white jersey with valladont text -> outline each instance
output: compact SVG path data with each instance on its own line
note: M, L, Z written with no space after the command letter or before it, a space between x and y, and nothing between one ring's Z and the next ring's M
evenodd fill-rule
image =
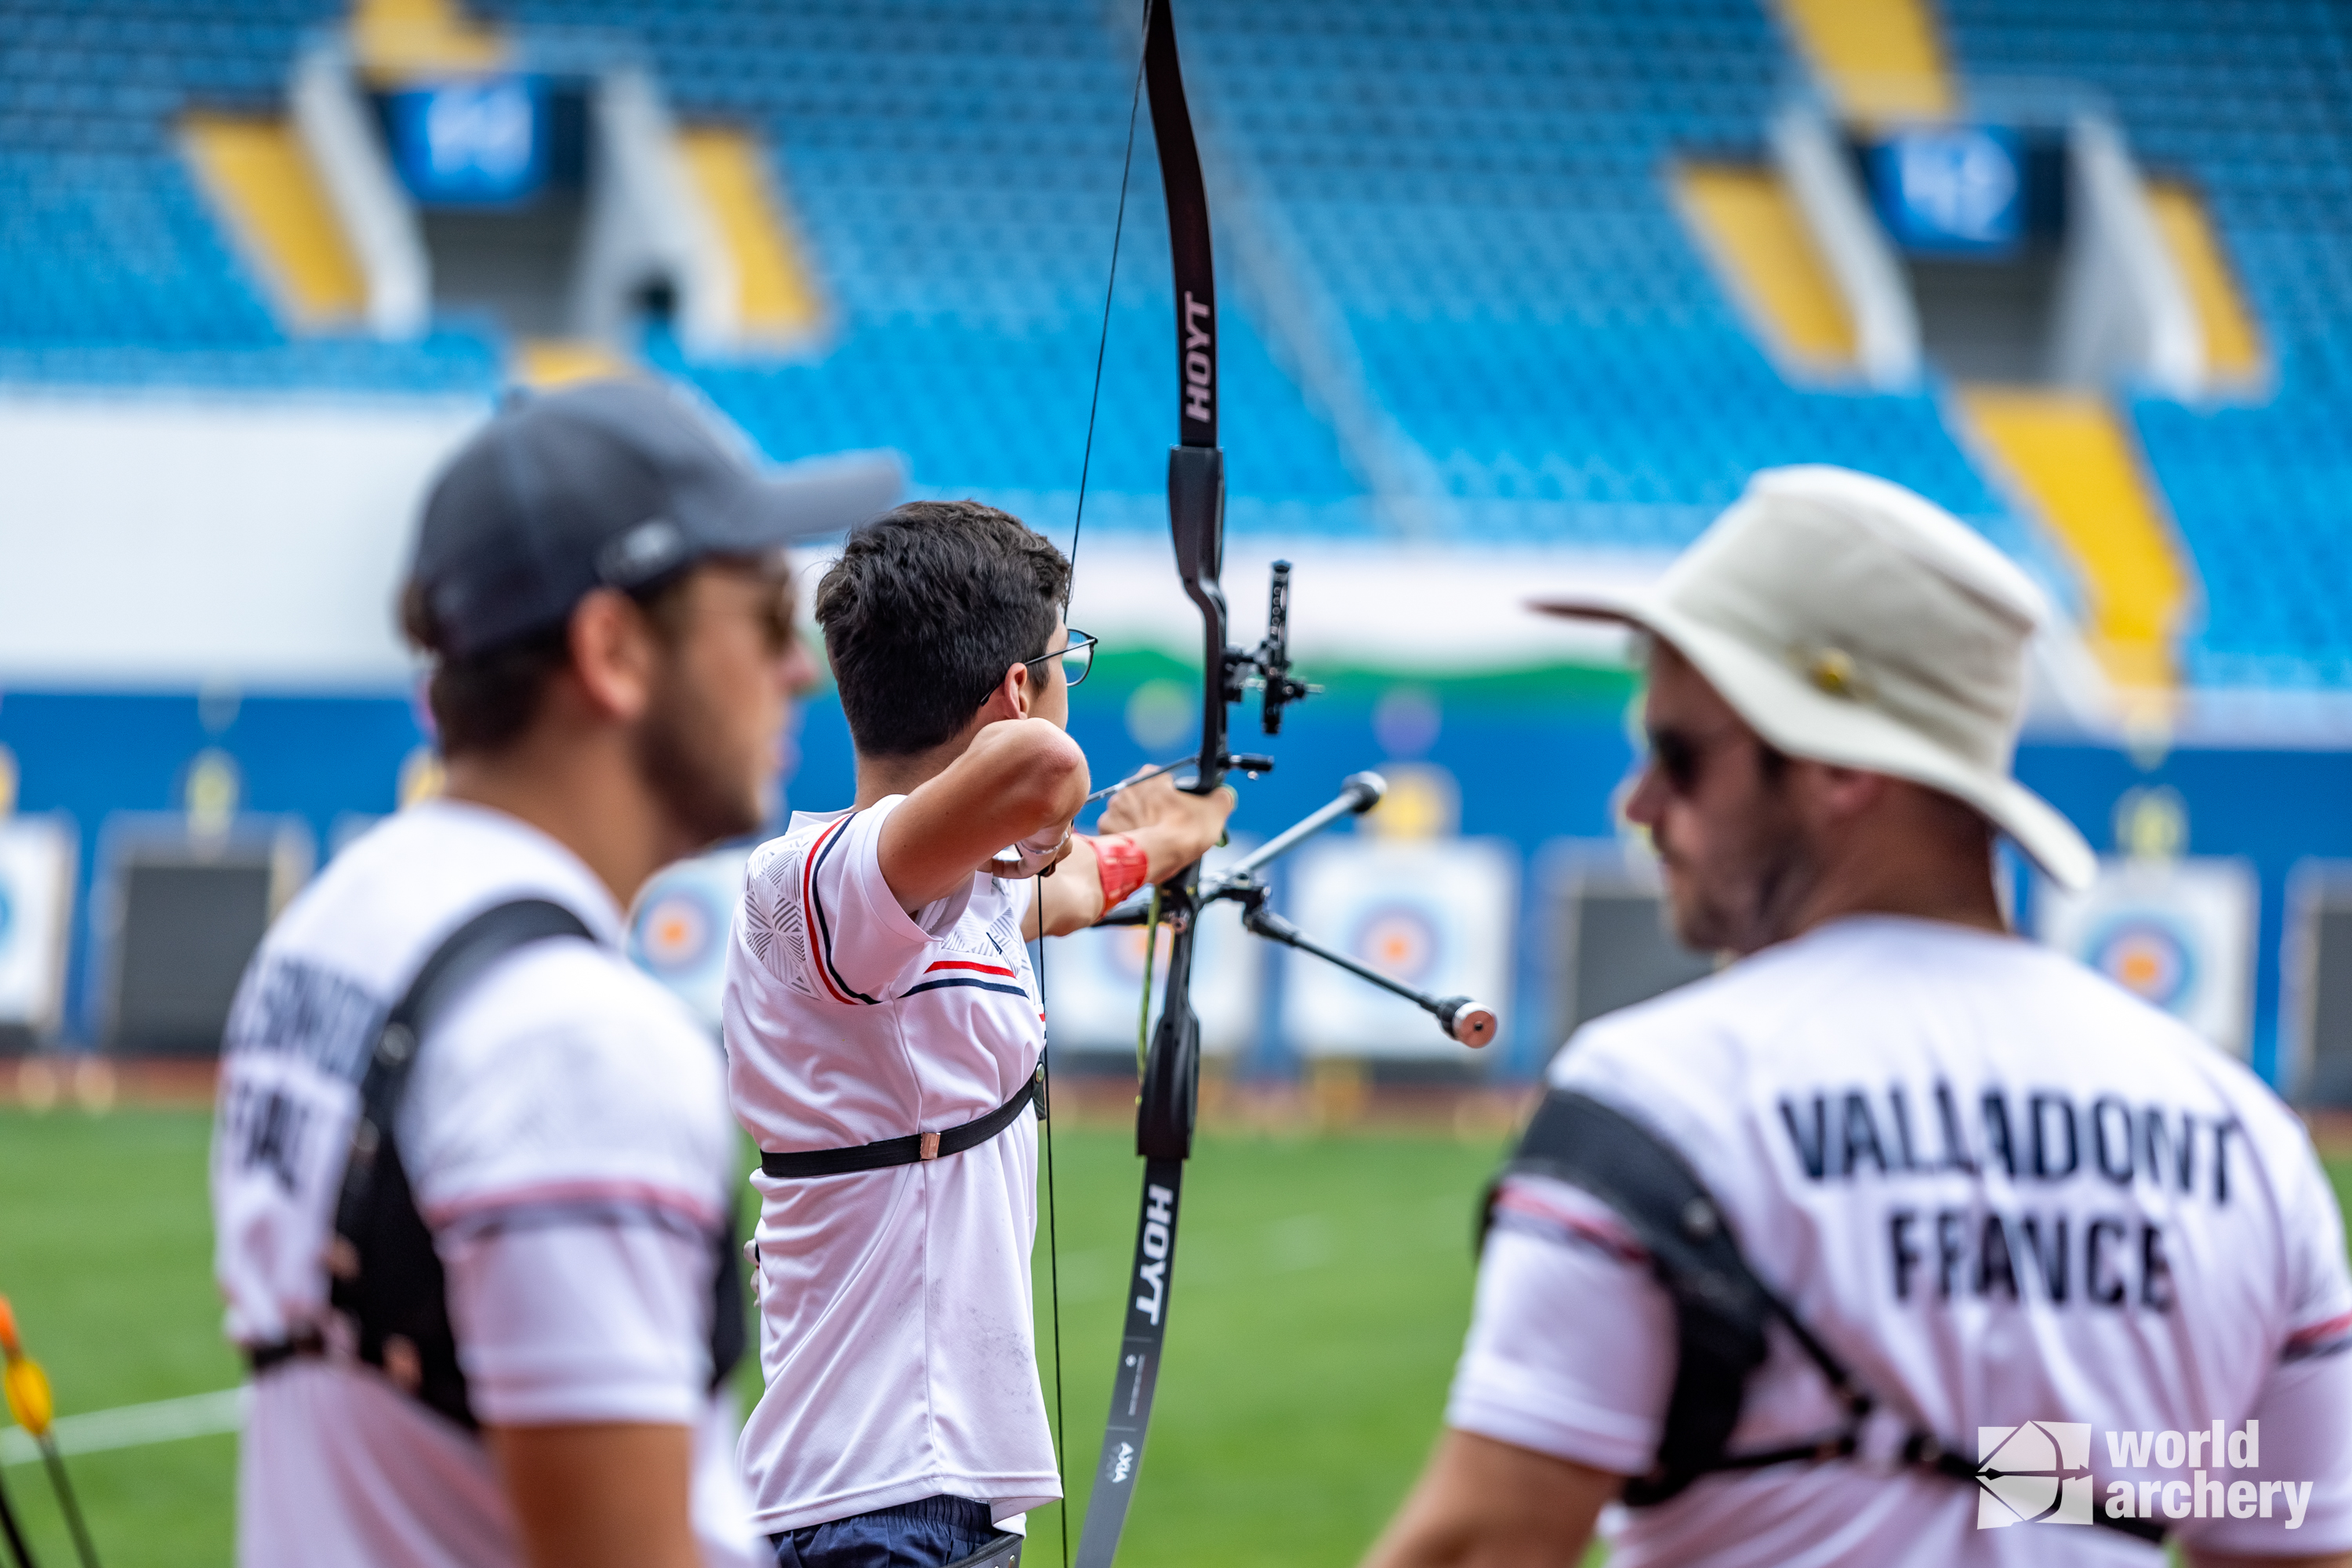
M746 1423L741 1454L759 1529L780 1532L943 1493L989 1503L1001 1523L1060 1495L1034 1352L1029 1267L1035 1223L1036 1121L1025 1112L992 1141L938 1160L803 1181L753 1176L763 1203L755 1254L765 1393ZM952 896L908 915L885 883L877 856L881 827L905 797L894 795L860 811L794 816L786 834L754 851L730 950L722 1010L735 1113L764 1152L839 1149L965 1124L1014 1098L1036 1071L1045 1037L1038 993L1020 930L1034 884L977 874Z
M1886 1407L1866 1436L1868 1457L1710 1476L1665 1503L1630 1510L1612 1565L2154 1564L2158 1549L2078 1520L2121 1504L2196 1547L2257 1555L2316 1554L2352 1547L2352 1290L2337 1205L2303 1127L2258 1079L2168 1018L2062 955L2013 939L1924 921L1863 916L1832 922L1680 991L1587 1025L1555 1062L1550 1079L1631 1115L1677 1150L1712 1193L1748 1262ZM1454 1427L1622 1475L1648 1471L1675 1369L1674 1310L1626 1227L1593 1196L1548 1178L1507 1182L1483 1261L1475 1320L1448 1407ZM1751 1377L1731 1451L1767 1451L1837 1430L1841 1416L1814 1365L1777 1329L1769 1360ZM1885 1458L1913 1428L2013 1477L1977 1484L1897 1468Z
M328 1306L327 1242L358 1104L357 1087L385 1016L433 950L472 917L512 899L546 899L573 911L594 935L535 942L500 961L452 1002L423 1039L394 1129L404 1167L438 1252L472 1411L483 1424L513 1427L626 1422L685 1426L693 1447L692 1526L709 1568L748 1568L757 1551L732 1454L732 1393L712 1393L709 1345L713 1249L736 1193L719 1052L673 997L621 955L622 911L587 867L561 844L509 816L479 806L438 801L404 810L346 847L271 927L241 983L226 1032L211 1165L217 1269L231 1339L251 1348L323 1330L334 1353L284 1362L257 1377L240 1455L238 1560L243 1568L509 1568L525 1559L502 1483L484 1442L352 1356Z

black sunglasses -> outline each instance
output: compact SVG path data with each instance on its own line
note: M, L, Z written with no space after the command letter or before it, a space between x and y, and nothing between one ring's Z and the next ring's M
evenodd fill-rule
M1066 685L1073 687L1083 682L1090 669L1094 652L1098 639L1072 627L1067 647L1020 661L1026 668L1059 658Z
M1663 774L1671 791L1686 798L1695 795L1705 773L1708 757L1744 737L1735 730L1698 738L1669 726L1648 731L1650 763ZM1759 768L1768 781L1776 779L1788 762L1786 756L1759 738L1756 742Z

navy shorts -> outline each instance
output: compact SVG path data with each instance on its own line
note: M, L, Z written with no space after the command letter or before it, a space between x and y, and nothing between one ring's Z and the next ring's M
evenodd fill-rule
M988 1504L962 1498L940 1495L769 1537L779 1568L941 1568L982 1550L998 1533Z

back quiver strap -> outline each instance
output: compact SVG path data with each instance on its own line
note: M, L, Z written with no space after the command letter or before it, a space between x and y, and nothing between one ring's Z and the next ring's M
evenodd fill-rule
M330 1246L331 1304L353 1325L356 1354L429 1407L467 1429L477 1428L447 1310L443 1267L410 1186L393 1130L421 1041L453 1003L501 960L528 944L559 937L594 938L574 912L548 900L527 899L499 905L466 922L432 952L385 1018L366 1068ZM739 1363L747 1344L740 1258L732 1215L716 1239L710 1345L714 1390ZM257 1371L289 1353L317 1353L315 1337L310 1343L257 1350L252 1357Z
M1591 1194L1609 1205L1647 1253L1652 1270L1675 1308L1677 1364L1655 1463L1649 1474L1627 1479L1622 1500L1635 1507L1668 1501L1702 1475L1799 1461L1853 1458L1874 1401L1840 1360L1748 1266L1710 1194L1676 1151L1638 1122L1588 1095L1556 1089L1547 1092L1512 1158L1486 1189L1478 1232L1482 1248L1503 1183L1513 1175L1545 1175ZM1744 1401L1747 1378L1768 1355L1767 1324L1777 1319L1820 1371L1846 1415L1842 1427L1815 1441L1738 1456L1727 1451ZM1913 1429L1898 1453L1901 1465L1973 1485L1979 1466L1925 1430ZM2161 1541L2165 1531L2149 1521L2113 1519L2095 1506L2093 1522L2147 1542Z
M1556 1089L1549 1092L1528 1127L1516 1153L1488 1189L1479 1231L1483 1243L1503 1181L1513 1175L1547 1175L1589 1193L1609 1205L1647 1254L1653 1272L1675 1306L1677 1329L1677 1367L1655 1465L1650 1474L1628 1479L1624 1500L1639 1507L1675 1497L1700 1475L1724 1467L1726 1448L1739 1415L1747 1376L1767 1358L1766 1323L1780 1313L1772 1296L1748 1268L1705 1186L1674 1151L1629 1117L1583 1094Z

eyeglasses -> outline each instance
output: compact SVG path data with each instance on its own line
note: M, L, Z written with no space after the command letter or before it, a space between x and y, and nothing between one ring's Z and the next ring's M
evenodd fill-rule
M1063 660L1062 668L1066 685L1073 687L1083 682L1090 669L1094 652L1098 639L1072 627L1067 647L1021 661L1025 668L1057 659Z

